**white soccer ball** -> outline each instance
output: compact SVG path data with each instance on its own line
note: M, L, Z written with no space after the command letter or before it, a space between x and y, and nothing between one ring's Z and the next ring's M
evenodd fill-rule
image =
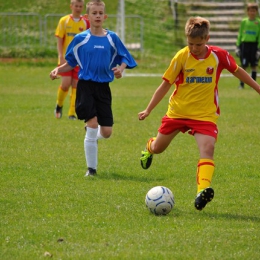
M156 215L166 215L171 211L174 206L174 196L170 189L166 187L162 186L156 186L149 190L145 198L145 203L150 212Z

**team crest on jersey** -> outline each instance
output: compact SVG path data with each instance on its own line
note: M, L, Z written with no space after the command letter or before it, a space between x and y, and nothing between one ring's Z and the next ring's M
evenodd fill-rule
M214 71L214 68L213 67L209 67L206 69L206 73L210 75L212 75Z
M85 29L83 27L79 27L79 31L81 32Z

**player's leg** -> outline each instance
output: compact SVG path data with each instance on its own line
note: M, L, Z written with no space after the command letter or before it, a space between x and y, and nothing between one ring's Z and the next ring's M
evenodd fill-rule
M88 169L86 176L92 176L96 174L97 166L97 140L98 124L96 114L95 102L92 91L93 85L88 81L83 80L79 80L77 85L76 102L76 110L77 116L79 120L84 120L86 124L85 129L86 131L84 141L84 150L85 154L86 162Z
M78 74L79 68L77 65L72 71L71 91L70 98L70 105L68 114L68 118L72 120L76 120L77 119L75 110L76 92L77 85L78 81Z
M259 60L257 56L258 46L258 44L256 43L250 43L251 47L249 52L250 54L250 58L249 63L251 67L251 74L252 80L253 78L256 82L257 74L258 60Z
M143 169L148 169L151 165L153 157L153 154L157 154L161 153L168 147L172 140L179 132L179 130L176 130L170 134L168 134L166 135L159 132L158 133L156 137L150 138L147 142L146 147L144 151L142 151L142 155L140 159L141 165Z
M76 94L77 81L76 79L72 79L71 89L70 100L70 104L68 114L68 118L72 120L76 120L77 119L75 110Z
M92 176L96 174L97 167L98 153L97 136L98 130L98 126L97 117L92 118L86 122L86 128L85 126L86 132L84 142L84 148L86 161L88 169L86 176Z
M258 60L256 56L257 51L257 47L255 47L255 51L252 53L251 62L250 60L251 66L251 74L252 80L253 78L256 82L257 78L257 74Z
M251 74L252 80L253 78L256 82L257 76L257 67L251 67Z
M211 187L210 188L215 166L213 158L216 139L215 137L198 133L195 133L194 136L196 140L199 150L200 155L200 159L197 166L197 196L195 200L195 208L199 210L202 210L206 205L209 202L213 199L214 195L214 191Z
M97 116L87 121L87 132L91 129L90 131L92 135L90 136L87 134L84 142L85 144L85 152L87 161L88 169L87 176L92 174L89 174L93 169L94 175L96 172L98 160L98 145L97 140L110 137L112 133L113 117L111 105L112 101L111 91L108 83L103 83L105 84L99 83L94 83L91 89L94 93L95 99L94 105L92 109Z
M71 77L69 76L61 76L61 84L58 88L57 95L56 107L54 113L56 118L60 119L62 116L62 110L64 102L65 99L68 93L69 88L71 84Z
M248 68L249 64L249 49L246 43L242 43L240 49L241 49L241 53L240 58L241 66L245 71ZM244 89L244 82L240 81L240 84L238 88L240 89Z

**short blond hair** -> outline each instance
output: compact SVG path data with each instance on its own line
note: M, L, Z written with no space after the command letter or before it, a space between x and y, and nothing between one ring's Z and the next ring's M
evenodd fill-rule
M71 4L73 4L77 2L82 3L84 3L84 0L71 0Z
M86 13L89 14L90 7L93 5L95 5L100 6L98 5L104 6L104 11L105 9L105 3L101 0L91 0L93 1L89 1L86 5Z
M198 17L192 17L187 20L185 27L185 35L188 37L196 38L197 37L206 38L209 34L210 26L210 22L206 19L202 17L196 16Z
M256 9L254 10L258 11L258 4L256 3L248 3L247 6L247 11L249 11L251 9Z

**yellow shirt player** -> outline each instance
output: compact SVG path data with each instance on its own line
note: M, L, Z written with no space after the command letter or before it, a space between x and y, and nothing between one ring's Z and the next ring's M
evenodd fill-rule
M77 34L89 28L89 22L81 15L84 5L84 0L71 0L70 6L72 13L65 16L60 19L57 27L55 32L55 36L57 37L58 63L59 66L65 63L65 54L68 46L76 34ZM70 86L72 87L71 91L69 112L68 113L69 119L76 119L75 105L76 93L76 88L78 80L78 70L79 70L78 66L72 70L68 72L60 74L61 78L61 84L58 89L56 107L54 113L56 118L60 119L62 116L62 110L64 102L69 90Z
M175 83L176 88L170 98L169 107L166 115L171 118L184 118L205 121L209 121L215 124L219 115L218 92L218 83L221 71L225 69L232 73L237 70L237 64L231 55L226 51L215 46L204 46L208 49L203 59L199 59L191 53L188 46L178 52L172 60L169 67L163 76L163 79L171 84Z
M164 74L162 82L153 95L146 109L138 114L139 120L144 120L169 91L173 84L175 88L169 100L167 113L162 119L161 127L159 127L157 136L149 139L140 159L142 168L147 170L152 163L153 155L161 153L166 149L179 132L188 132L193 135L197 143L200 157L198 162L196 174L197 184L197 194L194 205L197 210L201 210L214 198L214 191L211 187L211 183L214 171L214 148L218 133L216 122L220 114L218 92L218 83L222 70L226 69L236 77L244 82L254 89L260 94L260 86L256 81L251 78L245 70L237 65L233 57L226 51L218 47L208 45L210 24L208 20L201 17L191 17L187 22L185 28L185 33L188 46L179 51L173 58L168 68Z

